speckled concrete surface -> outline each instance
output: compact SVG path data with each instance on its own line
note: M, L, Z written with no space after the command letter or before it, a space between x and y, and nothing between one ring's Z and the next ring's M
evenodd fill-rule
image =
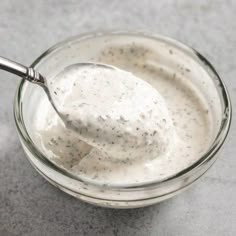
M0 98L0 236L28 235L33 236L69 235L128 236L134 235L169 236L176 235L185 236L206 235L211 236L236 235L236 161L235 157L236 149L236 128L234 122L227 142L221 156L207 174L197 182L194 186L184 193L163 203L141 209L129 210L116 210L104 209L88 205L67 195L49 184L31 167L24 154L18 139L13 118L12 109L13 98L18 82L14 76L0 71ZM236 97L236 1L207 0L195 1L183 0L139 1L131 0L127 1L111 0L50 0L46 1L0 0L0 55L8 57L29 65L36 57L53 44L69 36L92 30L104 29L147 29L176 38L196 48L213 63L228 86L232 99L234 108Z

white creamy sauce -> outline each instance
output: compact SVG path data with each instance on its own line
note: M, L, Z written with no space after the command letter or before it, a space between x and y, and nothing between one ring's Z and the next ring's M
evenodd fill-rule
M145 156L149 159L158 156L164 155L170 151L174 141L174 129L164 100L158 92L148 83L136 77L131 73L119 69L93 65L82 65L76 64L65 68L50 84L51 91L54 102L61 116L66 123L67 127L75 131L82 141L97 149L96 155L101 155L101 158L107 157L111 161L123 160L127 161Z
M213 135L212 131L211 116L208 105L201 93L188 79L192 72L187 68L172 73L168 68L163 69L145 61L145 53L152 53L142 47L133 47L106 48L93 58L95 61L114 65L128 71L136 71L135 76L127 72L93 68L78 68L74 65L68 67L50 81L54 91L54 97L60 107L60 112L67 116L69 129L64 124L49 104L46 97L41 100L36 117L35 124L38 145L48 158L61 167L85 179L106 184L116 184L120 185L156 181L160 181L171 176L184 169L199 159L209 146ZM133 65L129 64L130 58L134 54L138 55L137 60Z

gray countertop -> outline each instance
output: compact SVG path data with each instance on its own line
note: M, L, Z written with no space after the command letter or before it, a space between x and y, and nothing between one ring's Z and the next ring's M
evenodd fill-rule
M235 121L231 127L231 131L220 157L210 170L193 186L185 192L171 199L156 205L140 209L126 210L114 210L95 207L82 202L60 191L48 183L35 171L26 158L18 139L13 117L13 100L17 85L19 81L12 75L0 71L1 82L0 87L0 236L7 236L25 235L36 236L87 235L124 236L138 235L165 236L178 235L182 236L206 235L211 236L236 235L236 132ZM144 29L167 35L182 41L194 47L209 59L216 68L228 87L235 109L236 91L236 1L207 0L195 1L182 0L140 1L130 0L126 1L114 0L50 0L46 1L0 0L0 55L8 57L28 65L47 48L59 41L73 35L88 31L112 29Z

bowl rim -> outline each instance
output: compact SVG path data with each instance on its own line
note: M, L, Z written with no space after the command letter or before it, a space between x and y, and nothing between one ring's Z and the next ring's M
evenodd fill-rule
M165 184L193 174L196 171L207 163L211 161L221 148L225 141L230 129L232 117L232 107L230 97L226 87L224 83L210 62L196 50L179 41L169 37L146 31L138 31L113 30L109 31L100 31L85 33L70 37L58 43L51 47L34 60L30 67L35 68L44 58L67 44L77 40L85 40L91 38L107 35L113 36L124 35L142 37L147 37L151 39L162 41L179 47L186 53L191 54L209 75L213 79L218 81L218 89L223 101L222 107L223 112L223 116L219 130L214 141L207 151L196 161L191 165L171 176L163 180L149 182L147 183L123 185L103 184L85 181L85 180L58 166L45 157L33 142L30 137L25 126L22 110L21 96L24 85L29 82L22 79L17 89L15 96L13 109L15 122L19 136L29 151L42 163L65 176L84 183L93 185L97 187L111 187L114 189L140 189ZM208 73L207 68L213 75L213 76Z

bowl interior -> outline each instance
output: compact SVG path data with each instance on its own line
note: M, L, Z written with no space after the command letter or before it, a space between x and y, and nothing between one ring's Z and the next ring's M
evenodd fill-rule
M113 61L104 57L98 57L101 50L109 45L114 50L120 50L120 45L125 45L130 50L135 50L136 47L141 48L149 48L156 53L147 55L146 61L154 66L166 68L172 73L182 67L186 70L194 71L196 76L190 76L189 81L195 85L202 93L203 99L208 103L211 110L209 111L212 115L212 142L205 154L199 158L197 162L168 179L176 178L189 172L201 165L203 162L212 157L222 144L227 134L230 125L231 109L229 98L224 85L213 68L200 54L178 42L164 37L148 35L139 33L113 33L101 34L94 35L94 34L73 38L57 45L48 51L33 63L33 67L43 74L47 78L51 78L60 71L67 66L75 63L89 61L110 64L126 70L128 69L133 73L142 78L142 72L136 67L139 62L139 58L137 54L132 57L121 56L120 60ZM61 168L48 160L43 150L41 150L34 127L34 120L39 117L36 117L39 101L46 96L41 88L24 81L20 86L16 102L16 120L19 131L28 146L38 157L47 162L59 171L67 175L71 174L72 178L79 178ZM46 105L44 109L49 109ZM174 50L175 56L172 55Z

